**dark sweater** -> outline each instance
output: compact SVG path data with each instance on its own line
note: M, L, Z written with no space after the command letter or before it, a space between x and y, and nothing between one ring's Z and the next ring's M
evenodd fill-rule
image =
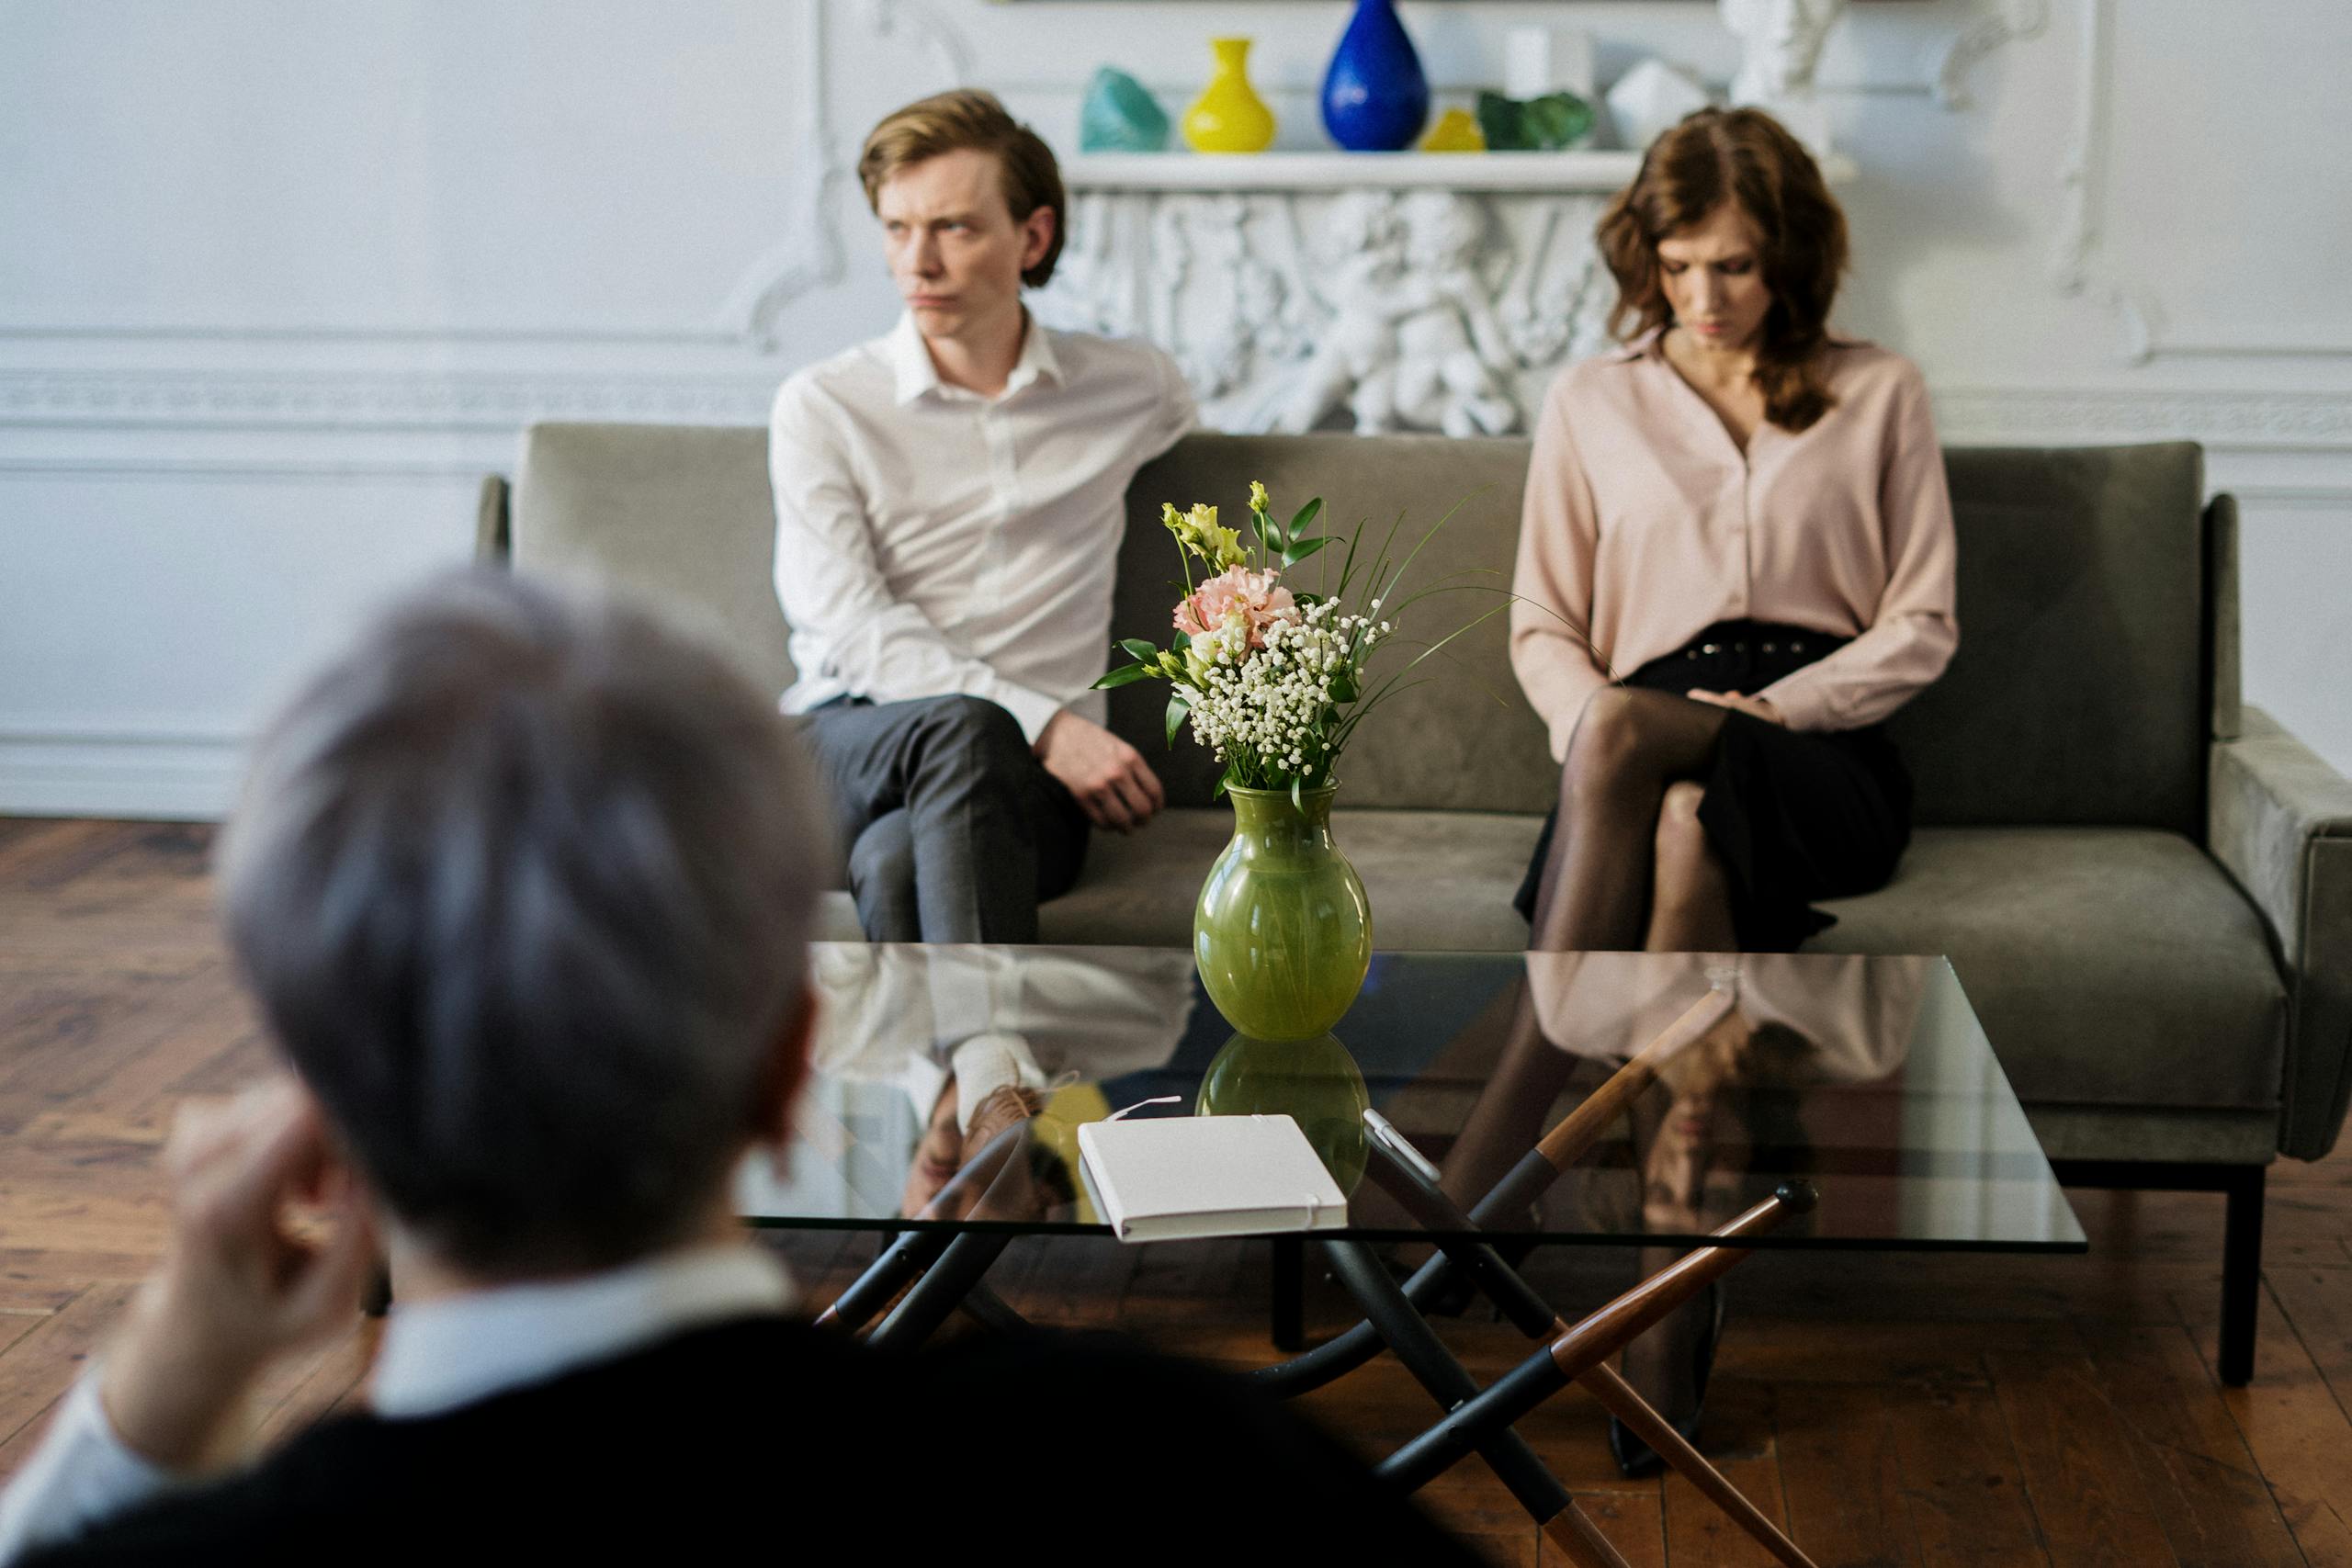
M679 1562L864 1562L1009 1559L1034 1563L1233 1562L1282 1559L1446 1564L1476 1561L1321 1434L1228 1377L1103 1342L1019 1336L898 1358L784 1319L749 1318L684 1334L646 1349L435 1417L395 1420L359 1415L323 1421L239 1475L130 1514L38 1562L471 1562L507 1556L569 1566L628 1555Z

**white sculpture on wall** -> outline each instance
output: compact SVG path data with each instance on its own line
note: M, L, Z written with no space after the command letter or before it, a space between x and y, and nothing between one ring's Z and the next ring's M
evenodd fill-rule
M1471 198L1441 190L1414 191L1402 201L1402 310L1395 323L1396 356L1386 374L1360 388L1352 402L1360 432L1408 429L1436 430L1453 436L1507 434L1518 427L1521 411L1501 379L1519 367L1519 358L1500 328L1479 263L1487 225L1482 207Z
M1591 233L1600 198L1543 190L1472 193L1441 187L1215 192L1088 188L1075 184L1070 238L1053 284L1035 302L1042 319L1054 325L1148 336L1176 357L1212 426L1233 431L1304 431L1338 426L1368 433L1419 429L1459 435L1513 432L1554 368L1600 345L1606 290L1595 290Z
M1321 229L1322 258L1333 281L1322 296L1330 313L1312 351L1272 412L1272 428L1293 434L1312 431L1342 406L1354 412L1358 431L1381 428L1359 390L1388 382L1396 360L1396 323L1405 311L1402 296L1407 287L1402 233L1394 197L1385 191L1362 190L1344 193L1328 208Z
M1774 114L1802 141L1817 152L1826 152L1829 140L1827 116L1815 91L1815 74L1826 38L1845 9L1846 0L1718 0L1723 22L1743 42L1742 64L1731 85L1730 100L1734 105L1759 107Z

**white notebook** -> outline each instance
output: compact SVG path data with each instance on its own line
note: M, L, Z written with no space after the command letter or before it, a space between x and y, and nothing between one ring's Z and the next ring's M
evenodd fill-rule
M1082 1124L1078 1131L1081 1174L1099 1212L1121 1241L1192 1238L1339 1228L1346 1224L1346 1199L1292 1117L1285 1114L1118 1120Z

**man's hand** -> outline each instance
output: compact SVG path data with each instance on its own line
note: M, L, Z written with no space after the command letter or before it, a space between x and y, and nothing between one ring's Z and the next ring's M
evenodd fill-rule
M1033 748L1045 768L1069 789L1095 825L1125 833L1141 826L1166 805L1160 783L1136 750L1106 729L1065 708L1053 715Z
M189 1472L219 1460L247 1385L272 1358L318 1341L354 1322L377 1249L364 1199L329 1145L315 1103L292 1078L280 1078L228 1100L189 1101L177 1113L165 1156L173 1185L172 1232L163 1269L141 1289L125 1333L107 1353L100 1396L117 1432L132 1449L164 1467ZM301 1207L321 1222L298 1235L291 1212Z
M1747 714L1769 723L1780 725L1785 722L1777 709L1770 701L1758 696L1693 690L1686 694L1690 699Z

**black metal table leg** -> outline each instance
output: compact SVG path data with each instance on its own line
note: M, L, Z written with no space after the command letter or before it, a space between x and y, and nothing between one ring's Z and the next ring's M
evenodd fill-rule
M873 1261L815 1320L820 1326L835 1327L853 1333L862 1329L913 1278L939 1258L954 1240L954 1233L942 1230L901 1231Z
M1013 1238L1010 1233L968 1232L957 1236L868 1337L867 1344L876 1348L909 1349L920 1345L956 1310Z
M1452 1411L1479 1396L1479 1387L1409 1302L1368 1247L1359 1242L1326 1241L1319 1244L1339 1279L1401 1361L1443 1410ZM1522 1439L1504 1425L1482 1435L1475 1449L1540 1524L1568 1506L1569 1494Z

